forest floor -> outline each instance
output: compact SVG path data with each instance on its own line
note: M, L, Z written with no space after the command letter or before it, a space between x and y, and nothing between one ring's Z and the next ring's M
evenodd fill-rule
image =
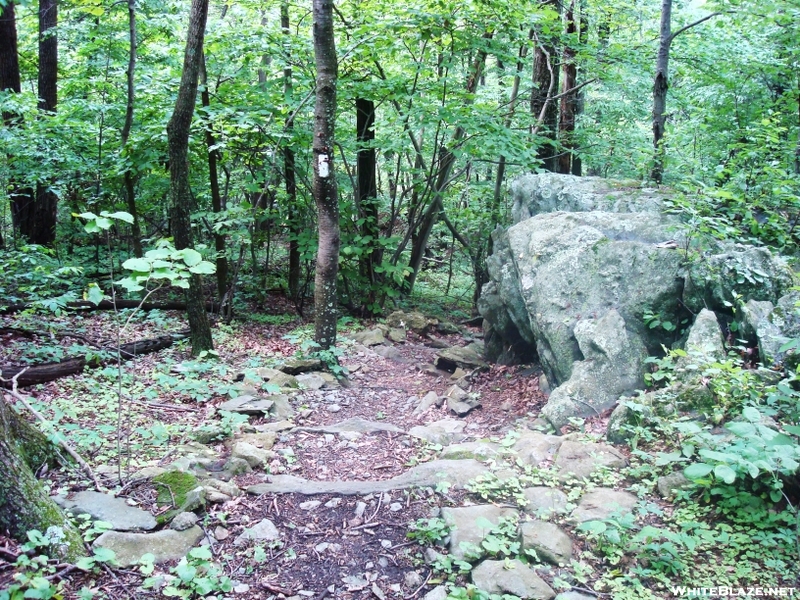
M226 503L209 505L201 523L215 558L235 584L234 598L305 598L422 597L439 579L422 560L422 547L407 537L410 525L418 519L436 516L440 507L460 504L467 492L424 488L356 496L282 494L244 495ZM227 399L221 392L233 388L237 374L296 354L310 330L297 321L275 318L272 324L252 321L216 329L218 359L191 361L184 345L127 362L123 369L124 405L116 406L117 367L93 371L45 384L29 392L38 406L92 464L106 487L139 507L158 512L152 487L131 482L130 475L143 466L165 463L176 443L186 441L188 434L214 418L214 407ZM446 405L413 415L417 400L433 390L442 396L453 383L449 373L434 369L432 340L409 333L393 358L385 358L363 346L347 342L348 331L342 333L340 364L349 372L345 385L336 391L309 392L292 401L299 408L292 429L279 433L273 450L279 458L270 467L311 480L386 480L407 471L411 466L434 458L440 448L402 433L381 432L347 443L333 435L309 430L355 418L396 426L403 431L450 416ZM500 439L520 419L532 420L547 398L539 391L536 368L492 366L489 371L473 374L468 391L478 394L482 405L463 418L468 439ZM59 358L82 340L113 339L118 318L111 313L89 313L50 319L46 330L73 332L76 338L51 336L40 340L6 334L0 360ZM95 574L71 570L64 575L66 598L77 597L83 587L111 599L153 596L154 591L141 589L144 576L135 568L107 568ZM175 313L138 314L123 332L121 342L162 334L165 329L180 329L181 314ZM261 553L233 544L243 529L267 518L280 530L280 540ZM78 472L54 471L47 474L53 493L68 494L92 487ZM19 553L19 546L7 538L0 538L0 590L14 572L9 559ZM438 336L438 344L465 345L482 337L481 329L464 327L461 334ZM2 325L42 330L37 318L6 318ZM239 488L266 480L263 473L249 473L235 478ZM266 419L251 418L250 425L262 425ZM157 572L167 573L167 566L157 566Z

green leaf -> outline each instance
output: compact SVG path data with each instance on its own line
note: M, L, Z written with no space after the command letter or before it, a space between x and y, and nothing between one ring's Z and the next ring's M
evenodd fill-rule
M90 571L93 569L95 562L94 558L90 557L82 557L75 562L75 566L79 569L86 571Z
M87 292L84 297L88 301L92 303L96 306L104 299L104 294L103 292L96 283L91 283L88 288Z
M690 465L684 469L684 474L688 479L693 480L700 479L705 477L713 471L713 466L703 463L695 463Z
M720 479L726 483L731 484L735 481L736 477L736 472L732 468L727 465L717 465L714 469L714 474L716 478Z
M189 556L193 558L204 560L212 560L213 556L209 548L204 546L201 546L194 548L189 552Z
M742 413L743 417L752 423L758 423L761 419L761 413L756 408L748 406L743 409Z
M784 424L783 429L789 433L798 436L800 436L800 426L794 425L785 425Z
M120 211L109 214L103 211L102 215L110 218L120 220L132 224L134 223L134 219L132 215L126 212Z
M182 250L178 253L188 267L192 267L199 264L202 260L202 255L195 250L190 248L187 248Z
M137 272L146 273L150 272L151 268L151 262L143 258L132 258L125 261L122 265L125 269Z
M216 267L213 263L206 261L202 261L196 265L189 268L189 272L196 274L212 274L216 272Z

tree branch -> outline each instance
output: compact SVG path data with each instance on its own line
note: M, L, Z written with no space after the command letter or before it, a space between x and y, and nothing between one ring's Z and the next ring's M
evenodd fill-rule
M687 25L681 28L674 32L669 36L668 43L671 44L674 39L679 35L687 30L696 26L718 15L722 14L722 12L716 12L710 14Z

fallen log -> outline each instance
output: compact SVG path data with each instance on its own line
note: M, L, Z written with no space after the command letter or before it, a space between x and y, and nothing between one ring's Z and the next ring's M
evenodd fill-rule
M137 309L145 311L156 310L186 310L186 303L174 301L156 302L143 302L136 300L129 300L117 299L116 301L104 300L96 304L86 301L80 301L70 302L66 304L66 309L72 311L112 310L119 309ZM0 315L6 315L37 308L37 303L19 303L0 306ZM215 302L206 302L206 310L210 312L218 312L219 308L219 304Z
M117 356L117 347L105 346L104 350L113 355L105 360L94 356L90 361L83 357L77 357L66 359L62 361L30 366L0 366L0 386L11 389L13 378L19 375L17 382L18 387L25 387L41 383L45 383L66 376L81 373L85 367L100 367L116 360ZM189 337L189 331L183 331L176 333L122 344L119 348L119 356L122 361L128 360L136 356L154 352L169 347L175 342Z

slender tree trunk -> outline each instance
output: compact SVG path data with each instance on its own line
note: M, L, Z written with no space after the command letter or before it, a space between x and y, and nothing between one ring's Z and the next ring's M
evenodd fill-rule
M313 0L313 13L314 47L316 69L316 93L313 147L314 165L314 195L317 207L319 239L316 266L315 289L315 340L324 350L336 344L337 307L337 278L340 238L337 187L334 166L334 151L336 107L336 92L338 69L333 23L333 0Z
M665 131L666 117L666 108L668 85L669 52L672 39L671 32L671 16L672 0L662 0L659 46L657 57L656 72L653 89L653 105L652 126L653 130L654 158L651 174L651 179L658 184L662 183L664 169L665 151L663 139Z
M219 153L216 147L216 141L210 119L205 125L205 138L208 154L209 179L213 213L221 213L223 208L218 175L218 163ZM226 242L225 235L220 233L214 233L216 257L216 268L217 290L219 300L222 305L228 286L228 262L226 254ZM202 106L207 110L210 106L210 95L208 89L208 80L204 53L201 59L201 70L200 75L202 84L201 99ZM221 306L221 311L227 311L226 306Z
M573 141L577 100L577 92L569 92L576 86L577 70L575 59L576 53L574 45L577 32L576 7L576 0L570 0L566 15L566 27L567 41L563 49L561 93L559 112L559 141L560 151L557 163L557 173L568 174L572 173Z
M300 209L297 205L297 193L294 150L291 145L291 141L287 141L283 148L284 172L284 180L288 203L289 253L288 289L290 298L297 301L300 291L300 278L301 270L299 246L298 239L301 233ZM282 2L280 10L282 34L286 43L286 65L284 69L284 91L286 102L290 104L293 95L290 28L289 7L287 2ZM285 125L287 132L292 132L294 124L291 115L286 121Z
M121 134L123 152L126 150L132 126L134 113L135 91L134 79L137 53L136 12L136 0L128 0L129 46L129 57L126 82L127 90L126 117ZM131 230L133 241L133 252L136 257L141 257L143 253L141 241L141 230L135 196L135 178L132 166L127 167L124 174L124 185L127 208L133 219Z
M35 478L34 470L46 463L53 463L54 449L45 436L17 414L0 393L0 531L7 531L17 539L25 541L27 532L34 529L43 533L61 531L64 538L56 549L65 559L72 560L85 554L81 536Z
M17 41L15 10L14 2L7 2L0 13L0 91L9 91L20 94L21 88ZM21 223L26 217L25 213L33 205L33 189L23 187L12 173L10 178L8 191L14 229L19 230ZM17 114L3 111L2 116L3 124L7 127L15 126L17 119ZM9 165L13 165L13 156L7 155L6 159Z
M208 12L208 0L192 0L188 33L181 81L174 111L167 128L169 158L172 228L176 248L181 249L193 247L193 239L190 218L193 201L189 183L188 140L196 100L205 29ZM190 279L190 287L186 293L187 315L191 331L192 350L193 356L213 348L210 326L205 309L201 277L194 273Z
M376 278L375 267L381 263L381 252L379 242L380 233L377 192L376 165L376 155L375 148L369 146L374 139L375 104L372 100L357 97L356 102L357 140L358 144L357 163L358 186L357 191L357 204L361 218L365 219L361 231L362 236L371 240L369 244L369 251L360 256L360 268L361 276L371 285L375 283ZM362 305L366 308L376 302L375 290L371 288Z
M443 143L438 150L438 167L432 187L432 201L420 221L412 248L409 266L411 271L406 280L408 286L406 291L410 294L413 290L415 281L421 267L430 234L443 209L443 196L450 181L450 177L456 158L451 149L459 143L465 134L465 130L459 126L455 130L449 145ZM466 85L466 91L471 95L475 93L482 74L487 54L486 49L481 49L472 64L469 78ZM493 33L486 33L483 37L487 40L492 38Z
M533 88L531 94L530 108L533 119L539 119L543 109L545 109L540 136L546 138L546 143L539 145L537 156L546 171L555 172L557 160L556 153L556 138L558 123L558 107L556 103L549 99L552 90L558 90L559 70L553 66L552 58L555 54L555 49L551 43L537 43L534 53L533 70ZM554 10L558 10L558 0L545 0L544 4L551 6Z

